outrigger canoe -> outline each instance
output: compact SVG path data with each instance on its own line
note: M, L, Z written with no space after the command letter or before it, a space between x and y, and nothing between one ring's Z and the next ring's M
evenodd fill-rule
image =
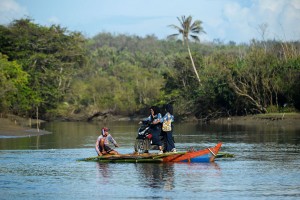
M127 162L140 163L151 162L149 163L156 162L160 162L158 163L165 162L185 162L189 163L210 162L214 162L215 159L222 145L222 143L218 143L216 146L196 151L192 151L172 153L168 153L158 154L156 153L130 154L106 155L81 159L81 160L78 161L86 161L109 162Z

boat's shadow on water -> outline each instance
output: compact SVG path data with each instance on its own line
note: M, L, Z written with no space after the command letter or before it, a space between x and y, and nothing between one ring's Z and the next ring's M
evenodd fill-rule
M169 191L173 190L176 186L176 179L178 183L179 179L186 180L188 175L189 176L193 177L193 174L203 174L208 173L217 175L220 174L220 168L218 164L214 162L212 163L105 163L97 162L97 166L98 176L103 182L111 182L114 177L114 173L124 170L125 176L120 176L126 180L129 176L132 182L140 187L152 189L161 189L165 191ZM129 185L130 182L126 181Z
M134 165L137 173L138 173L139 179L140 185L141 183L144 187L153 188L163 188L168 190L172 190L174 187L174 178L175 174L174 165L173 163L145 163L141 165L139 164Z

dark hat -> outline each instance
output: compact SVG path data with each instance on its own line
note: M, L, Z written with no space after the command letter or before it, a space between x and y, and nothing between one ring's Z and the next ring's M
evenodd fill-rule
M106 127L103 127L101 130L102 135L104 135L104 133L109 131L110 129Z
M106 127L103 127L102 130L105 131L109 131L110 129Z

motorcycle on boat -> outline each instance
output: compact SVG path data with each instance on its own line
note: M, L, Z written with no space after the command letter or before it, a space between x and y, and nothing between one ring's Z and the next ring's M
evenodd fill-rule
M158 150L158 146L156 145L152 145L152 141L151 126L151 122L147 121L142 121L142 123L138 130L138 135L137 135L134 147L134 151L137 153L141 154L142 153L149 153L149 150ZM160 140L161 138L163 149L164 147L164 139L162 133L160 136Z

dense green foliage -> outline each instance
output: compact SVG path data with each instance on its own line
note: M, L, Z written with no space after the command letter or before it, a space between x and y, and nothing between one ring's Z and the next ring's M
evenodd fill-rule
M38 106L41 113L45 113L50 109L56 108L59 103L63 100L65 95L70 87L72 81L78 70L84 65L85 57L85 40L80 34L74 33L66 34L66 30L58 26L53 26L49 28L40 26L27 19L24 19L13 22L9 27L0 27L0 37L1 54L8 56L8 61L19 63L22 68L18 70L28 74L28 81L26 85L24 81L22 86L27 88L19 90L13 95L14 97L6 100L8 106L4 109L19 115L27 115L31 116L35 115L35 110ZM19 99L25 98L31 102L21 101L14 101L16 94Z
M0 112L35 117L37 107L41 117L50 119L55 117L68 118L79 116L85 119L98 113L108 113L132 116L138 114L146 114L145 109L152 105L162 105L170 102L174 104L176 116L194 115L199 118L215 118L213 117L294 110L300 108L300 45L299 41L293 42L269 41L250 41L248 45L205 43L189 43L190 50L201 81L200 86L192 67L189 53L183 43L174 39L164 40L158 40L153 34L143 38L137 36L119 35L113 35L109 33L100 33L92 38L84 38L80 33L70 32L59 26L44 27L34 23L29 18L15 21L8 26L0 26Z

